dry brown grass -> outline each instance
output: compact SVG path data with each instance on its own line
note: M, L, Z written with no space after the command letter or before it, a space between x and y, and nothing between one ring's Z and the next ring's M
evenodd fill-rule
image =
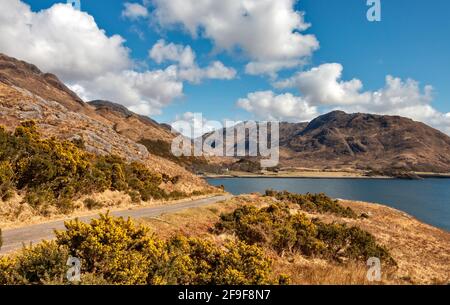
M229 200L220 202L216 204L204 207L192 208L181 212L170 214L165 214L157 218L143 218L138 221L148 224L154 233L155 232L160 238L167 238L179 233L189 236L201 237L210 236L209 230L217 221L221 213L226 213L231 212L238 207L242 205L251 203L256 197L250 195L233 198Z
M60 212L55 208L50 207L48 211L48 215L44 215L40 214L27 203L23 199L23 197L16 194L12 199L6 202L0 202L0 228L5 229L9 229L51 221L72 219L78 217L96 215L100 213L104 213L129 209L174 204L188 200L202 199L220 194L218 193L213 193L206 195L190 197L186 199L172 200L158 200L142 201L139 203L132 202L129 195L123 192L107 190L105 192L86 195L74 201L75 211L67 215ZM84 203L85 199L92 199L100 205L91 210L86 207Z
M426 224L403 212L381 205L361 202L343 201L342 204L351 208L360 213L364 212L370 215L370 219L347 220L347 222L358 226L374 235L378 241L387 247L398 264L398 269L395 276L394 282L419 284L450 283L450 233Z
M388 269L382 268L382 284L446 284L450 282L450 233L441 230L422 223L407 214L385 206L360 202L342 201L343 206L350 206L359 214L366 213L371 216L367 219L344 219L330 215L323 215L315 214L310 216L317 217L326 222L338 221L358 226L374 235L378 242L386 246L399 266ZM220 240L231 236L220 236L216 237L209 233L209 229L218 221L221 213L231 212L237 207L248 204L263 206L269 204L273 199L256 195L243 195L227 201L204 207L191 209L179 213L164 215L156 219L142 219L157 235L166 238L178 233L211 239ZM284 274L289 276L292 284L342 284L346 285L361 284L375 284L366 280L367 267L361 263L336 264L322 259L310 259L297 254L280 257L274 253L266 252L273 260L273 268L276 276Z
M367 268L362 264L350 263L344 266L335 264L331 264L326 261L318 259L307 259L299 255L295 255L289 259L283 258L275 258L273 267L276 274L285 274L290 275L291 283L295 284L310 285L353 285L370 284L366 278Z

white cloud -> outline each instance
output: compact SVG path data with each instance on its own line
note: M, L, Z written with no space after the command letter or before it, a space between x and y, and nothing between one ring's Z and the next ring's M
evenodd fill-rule
M141 73L130 70L126 70L120 73L110 73L97 77L93 81L81 82L78 88L72 87L77 93L80 93L88 99L101 99L110 100L121 104L129 108L130 110L143 115L157 115L161 113L161 109L169 104L175 99L183 96L183 83L178 79L175 67L171 66L164 70L146 71Z
M187 112L181 115L177 115L175 121L173 121L171 125L173 129L181 133L185 136L193 139L202 136L207 133L223 128L222 122L214 121L210 121L205 118L202 114L198 113Z
M303 62L302 60L294 59L292 60L269 61L267 62L251 62L246 65L245 69L246 73L252 75L256 75L265 74L270 76L275 79L277 76L276 72L286 68L293 68L302 64Z
M54 73L85 100L94 99L104 99L120 103L141 114L151 115L160 113L162 108L167 105L174 99L183 96L183 80L179 78L179 71L172 66L162 70L136 72L132 69L135 64L129 57L129 51L124 45L125 40L119 35L107 36L104 30L100 29L92 16L85 12L81 12L66 4L56 4L49 8L34 13L29 6L18 0L2 0L2 8L0 12L0 51L6 54L34 64L44 71Z
M42 10L38 12L32 12L29 6L18 0L2 0L0 15L0 51L8 55L13 56L32 63L45 71L51 71L66 81L91 78L112 71L120 71L130 66L131 62L128 55L129 51L123 44L124 40L121 36L115 35L108 37L103 30L99 29L93 17L83 12L76 10L69 5L63 4L55 4L51 8Z
M222 62L218 61L214 61L208 66L204 68L200 68L197 66L182 69L184 68L179 69L179 75L180 79L188 81L192 83L200 83L204 79L215 79L230 80L236 78L236 71L232 68L226 67Z
M300 72L288 79L274 83L275 88L297 88L303 95L306 100L312 104L317 105L341 105L359 103L368 103L371 97L360 93L362 86L362 82L356 79L349 81L341 81L341 78L343 69L342 64L332 63L330 64L324 64L308 71Z
M294 4L297 0L242 0L228 1L206 0L152 0L155 9L153 14L159 25L163 27L171 27L180 25L194 37L201 36L212 40L217 49L230 51L241 50L251 61L246 69L247 73L254 74L268 74L272 75L283 68L290 67L300 64L303 59L310 56L320 45L314 35L301 34L311 25L305 22L303 14L294 10Z
M196 55L190 46L184 46L172 43L167 44L164 40L161 39L155 44L149 52L149 56L156 62L160 64L166 61L170 61L177 62L182 67L191 67L195 65L195 59Z
M363 91L363 83L357 79L353 79L349 81L345 81L341 80L343 68L341 64L332 63L330 64L324 64L307 71L297 73L292 77L275 83L274 86L278 88L297 88L301 94L302 97L309 105L327 107L327 109L338 109L350 112L365 112L383 114L399 115L409 117L429 124L450 134L450 113L445 114L438 111L431 105L433 100L433 88L430 86L421 87L417 81L410 79L404 80L388 75L386 78L386 84L383 88L373 91Z
M422 89L417 81L409 79L405 81L391 76L387 76L385 87L376 91L362 93L362 95L369 96L369 101L365 103L342 106L338 108L351 112L365 112L381 114L398 115L411 118L418 121L423 122L444 132L450 135L450 113L441 113L432 106L433 96L433 88L430 86L426 86Z
M122 16L129 19L134 20L147 17L149 13L146 7L138 3L131 3L128 2L124 3L124 9L122 12Z
M243 109L254 114L257 119L264 120L291 121L308 121L319 115L317 107L311 106L302 98L288 93L277 95L271 91L260 91L251 93L245 98L239 99L237 103L238 106Z
M176 62L178 65L178 75L181 80L185 80L194 83L199 83L204 79L221 79L228 80L236 78L236 73L235 69L225 66L221 61L215 61L205 68L200 68L195 61L196 55L190 46L185 46L172 43L167 43L163 40L159 40L152 48L149 52L149 57L159 64L168 61Z

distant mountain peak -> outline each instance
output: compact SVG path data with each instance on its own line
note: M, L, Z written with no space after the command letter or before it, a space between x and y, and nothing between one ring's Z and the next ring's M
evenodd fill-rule
M135 114L129 110L124 106L120 104L104 100L92 100L94 101L89 101L88 104L93 106L98 110L103 109L107 109L111 111L114 111L124 116L125 117L129 117Z

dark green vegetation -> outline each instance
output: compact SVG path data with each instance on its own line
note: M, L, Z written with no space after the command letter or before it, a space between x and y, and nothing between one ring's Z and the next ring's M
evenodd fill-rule
M88 224L75 221L66 223L66 231L57 233L57 239L53 242L45 242L33 247L24 248L16 257L0 257L0 284L70 284L66 278L67 267L66 263L70 255L81 260L81 284L242 284L271 284L271 260L265 257L262 249L239 241L230 241L220 245L200 239L177 236L165 241L161 240L150 234L145 227L136 225L131 221L104 215Z
M271 190L266 190L266 196L273 197L281 201L292 203L298 205L302 209L309 212L324 213L328 213L343 217L352 218L357 217L356 213L348 207L346 208L340 205L337 200L334 200L324 194L296 194L285 191L279 192Z
M25 200L40 214L48 214L51 207L56 207L60 212L68 213L74 210L73 199L81 195L104 191L108 189L127 192L136 201L154 199L180 198L186 195L178 192L168 193L159 187L164 182L176 183L178 177L157 174L140 162L127 162L123 159L114 155L102 156L93 155L83 150L83 143L79 141L72 142L59 140L54 138L45 139L40 136L33 121L28 121L22 123L12 134L0 126L0 198L4 201L9 199L15 191L22 192L25 196Z
M338 262L343 262L349 260L364 262L371 257L377 257L389 264L395 264L386 248L377 244L375 238L369 233L357 227L348 227L347 225L334 223L328 224L315 219L311 219L297 210L293 210L285 201L267 207L259 208L252 206L244 206L231 213L221 215L221 219L216 225L214 231L219 234L226 232L235 234L239 239L250 244L255 244L272 249L280 255L297 252L309 257L319 257Z

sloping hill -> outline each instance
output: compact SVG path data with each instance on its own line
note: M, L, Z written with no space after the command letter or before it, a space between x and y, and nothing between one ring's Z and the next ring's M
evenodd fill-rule
M198 190L203 190L210 187L203 180L193 175L183 167L165 158L149 153L145 146L138 143L141 137L151 136L155 140L169 141L171 138L170 131L152 120L131 113L121 114L124 109L111 111L103 108L98 102L91 105L84 102L53 75L44 73L35 66L2 54L0 54L0 124L13 131L23 120L36 120L39 132L44 136L70 140L78 139L83 141L87 151L100 155L114 154L124 158L129 161L138 161L144 163L156 172L180 178L176 186L171 186L177 190L189 193Z
M354 168L384 170L395 169L407 171L450 172L450 137L441 132L422 123L398 116L375 115L362 113L350 114L340 111L335 111L319 117L310 122L305 128L299 127L287 134L282 131L280 136L282 140L280 145L289 152L289 156L282 160L283 164L300 166L327 167L347 166Z
M419 172L450 173L450 137L445 134L422 123L398 116L377 115L360 113L348 114L342 111L336 111L320 116L308 123L292 123L282 122L279 127L280 151L280 167L304 168L322 170L358 170L372 172L387 175L399 175L406 172ZM257 167L258 158L237 158L228 158L228 162L224 162L224 166L231 168L243 168L238 163L251 163ZM245 136L238 136L236 141L245 141L245 146L255 145L256 139L248 139L248 131ZM207 139L213 133L207 133L202 138Z
M137 142L143 139L158 139L169 143L175 136L171 131L171 129L165 125L160 124L150 118L133 113L123 106L112 102L99 100L88 102L88 104L94 107L97 114L114 123L114 130L118 133Z

